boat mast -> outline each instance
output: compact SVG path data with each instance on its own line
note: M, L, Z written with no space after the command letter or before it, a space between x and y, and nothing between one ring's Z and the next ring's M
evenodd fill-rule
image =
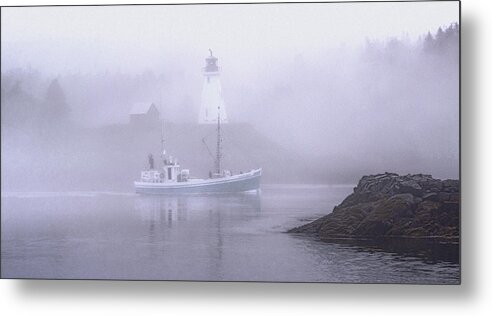
M216 164L215 166L216 172L219 176L221 173L221 155L222 157L221 148L222 142L221 131L221 127L220 108L220 103L218 106L217 131L217 138L216 157Z
M164 144L164 112L165 114L164 102L162 93L162 89L159 90L160 95L161 109L160 109L162 114L160 115L161 125L161 157L163 164L165 161L165 153L166 155Z
M165 159L165 155L164 140L164 121L162 118L161 125L161 156L163 163Z

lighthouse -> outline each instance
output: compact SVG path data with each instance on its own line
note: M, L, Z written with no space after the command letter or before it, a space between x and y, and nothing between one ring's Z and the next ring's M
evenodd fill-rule
M220 117L220 123L226 123L228 122L220 81L220 70L217 64L218 60L213 54L212 50L209 49L210 55L205 59L206 63L202 70L204 81L201 99L201 106L199 116L199 124L217 124Z

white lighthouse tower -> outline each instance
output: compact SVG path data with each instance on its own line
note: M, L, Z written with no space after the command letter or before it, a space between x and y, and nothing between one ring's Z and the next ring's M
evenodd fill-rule
M218 59L213 55L212 50L209 49L211 55L206 58L206 65L202 69L205 79L202 92L201 101L201 107L199 117L199 124L217 124L220 117L220 123L227 123L228 121L221 89L220 76L220 70L217 64Z

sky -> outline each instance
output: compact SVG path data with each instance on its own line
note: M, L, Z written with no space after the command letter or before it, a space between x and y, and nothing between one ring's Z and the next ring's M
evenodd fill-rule
M234 73L247 72L251 62L269 64L273 59L291 58L301 53L315 55L336 47L362 44L367 39L385 39L389 37L407 37L412 40L429 31L458 20L458 2L431 2L389 3L340 3L302 4L193 5L171 6L45 7L15 8L2 8L1 30L2 40L2 70L30 66L47 73L81 72L86 73L108 70L139 72L143 69L156 69L173 60L187 60L191 67L200 67L209 47L214 50L224 64L231 65L230 71Z

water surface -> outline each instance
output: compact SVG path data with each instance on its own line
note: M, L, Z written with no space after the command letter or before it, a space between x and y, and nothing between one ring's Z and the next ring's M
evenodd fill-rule
M116 279L263 281L424 283L455 284L459 282L458 245L403 240L387 241L321 241L310 237L287 234L286 230L328 213L337 204L352 191L352 186L320 186L264 185L261 194L252 194L151 197L130 193L98 192L2 193L2 262L2 278Z

